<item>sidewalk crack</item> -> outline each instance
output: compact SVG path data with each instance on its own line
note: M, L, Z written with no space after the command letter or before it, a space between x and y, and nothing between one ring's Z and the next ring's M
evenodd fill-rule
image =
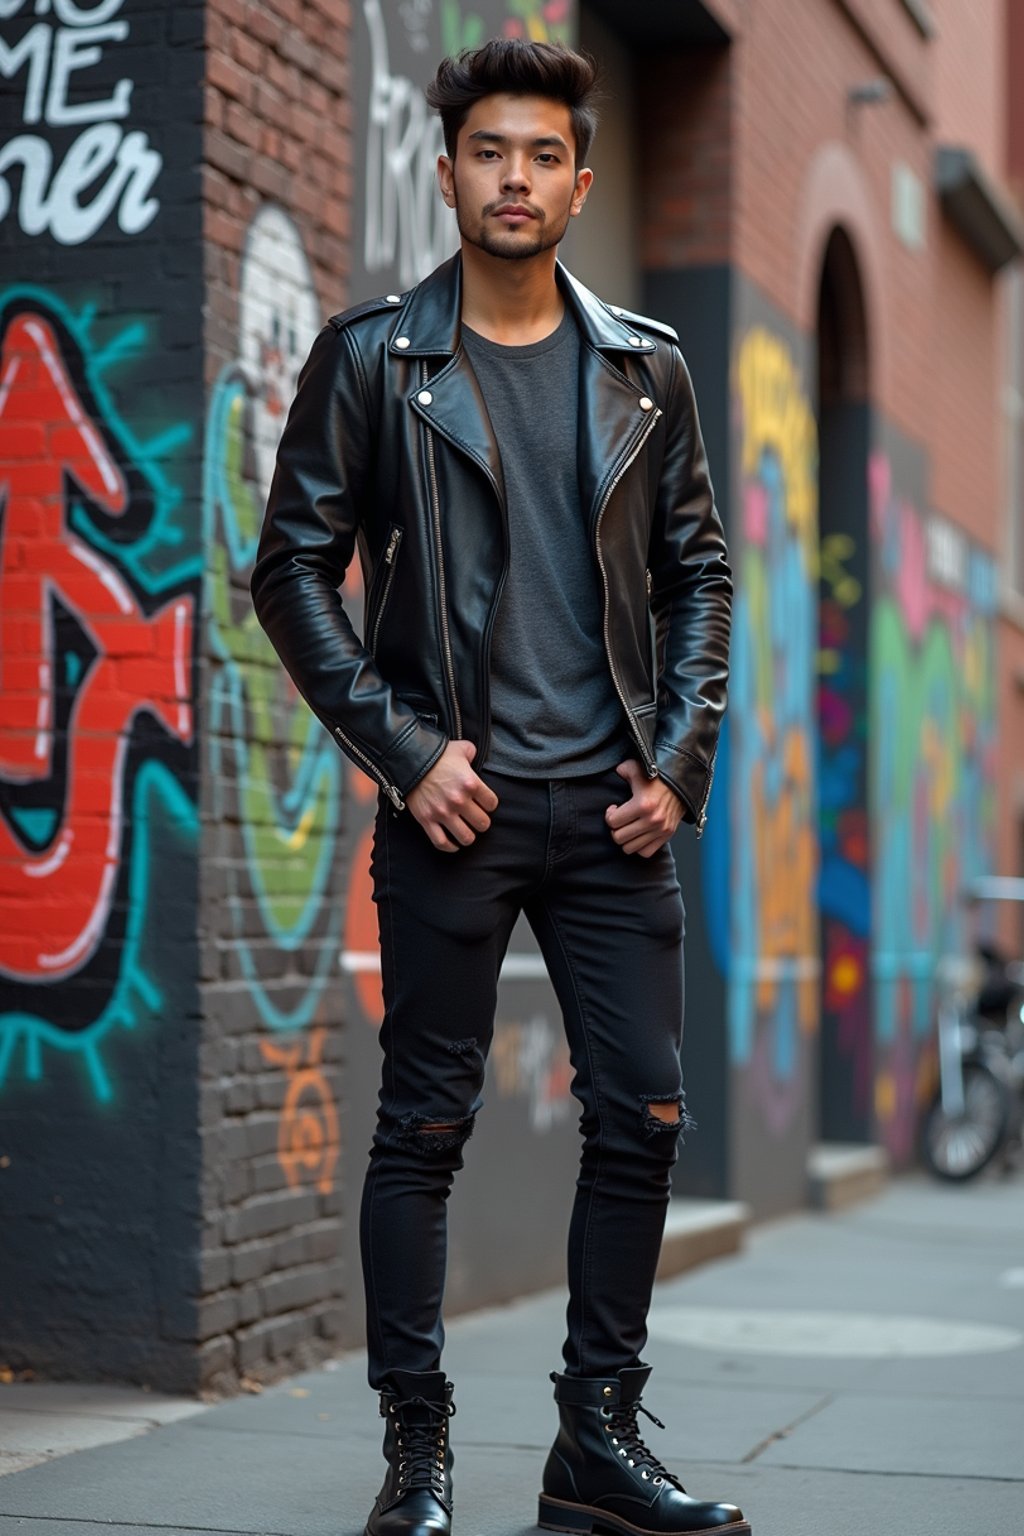
M797 1417L778 1430L772 1432L741 1458L741 1464L750 1464L766 1449L771 1445L786 1438L799 1426L831 1404L836 1400L836 1393L828 1393Z

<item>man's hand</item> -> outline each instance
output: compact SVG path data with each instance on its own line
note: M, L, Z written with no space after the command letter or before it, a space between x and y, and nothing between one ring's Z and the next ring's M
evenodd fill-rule
M679 797L663 779L649 779L635 760L629 759L617 765L616 772L630 784L632 797L620 806L610 806L604 815L615 842L627 853L649 858L671 839L683 817L683 805Z
M476 754L476 745L466 740L452 740L434 765L406 797L406 806L425 830L430 840L438 850L453 853L475 841L478 833L484 832L491 826L490 815L499 803L495 792L480 779L470 766Z

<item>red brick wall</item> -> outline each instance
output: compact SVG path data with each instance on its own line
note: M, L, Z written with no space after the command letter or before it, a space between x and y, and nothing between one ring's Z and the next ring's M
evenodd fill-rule
M641 190L640 264L647 270L670 269L729 260L733 194L732 65L729 49L707 46L655 55L644 59L637 89Z
M232 302L240 284L238 263L247 224L262 201L269 198L286 208L300 224L326 315L344 307L349 254L353 148L349 71L351 0L209 0L207 7L208 64L204 100L205 137L204 194L210 304L208 338L211 367L220 352L232 355Z
M202 1029L200 1113L203 1160L203 1222L199 1306L201 1379L208 1388L230 1390L241 1382L269 1380L336 1352L344 1326L343 1303L353 1284L342 1263L341 1058L345 1002L339 975L345 876L338 823L348 793L340 754L298 696L255 618L247 585L277 446L299 368L323 319L347 305L353 160L349 0L207 0L204 201L206 431L203 443L208 587L200 662L205 713L201 880Z

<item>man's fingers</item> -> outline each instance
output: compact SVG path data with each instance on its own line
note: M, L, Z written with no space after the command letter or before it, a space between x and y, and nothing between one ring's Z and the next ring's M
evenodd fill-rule
M493 812L499 804L499 799L496 793L483 780L477 779L474 789L474 798L477 804L487 812Z
M462 810L461 814L463 818L475 832L482 833L488 830L491 824L491 818L475 800Z
M471 845L476 839L476 834L471 826L459 816L455 816L448 814L442 823L443 829L458 844L463 847Z
M623 851L628 854L649 857L669 840L669 833L658 833L660 834L635 837L622 844Z

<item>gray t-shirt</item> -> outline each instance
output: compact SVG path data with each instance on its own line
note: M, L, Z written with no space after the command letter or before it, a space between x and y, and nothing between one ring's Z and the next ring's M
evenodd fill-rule
M623 713L610 673L603 637L603 603L600 575L580 501L577 471L579 332L568 309L556 331L536 344L500 345L463 326L463 344L480 385L500 451L508 506L510 564L494 623L491 653L491 743L485 767L524 777L573 777L605 770L632 754Z

